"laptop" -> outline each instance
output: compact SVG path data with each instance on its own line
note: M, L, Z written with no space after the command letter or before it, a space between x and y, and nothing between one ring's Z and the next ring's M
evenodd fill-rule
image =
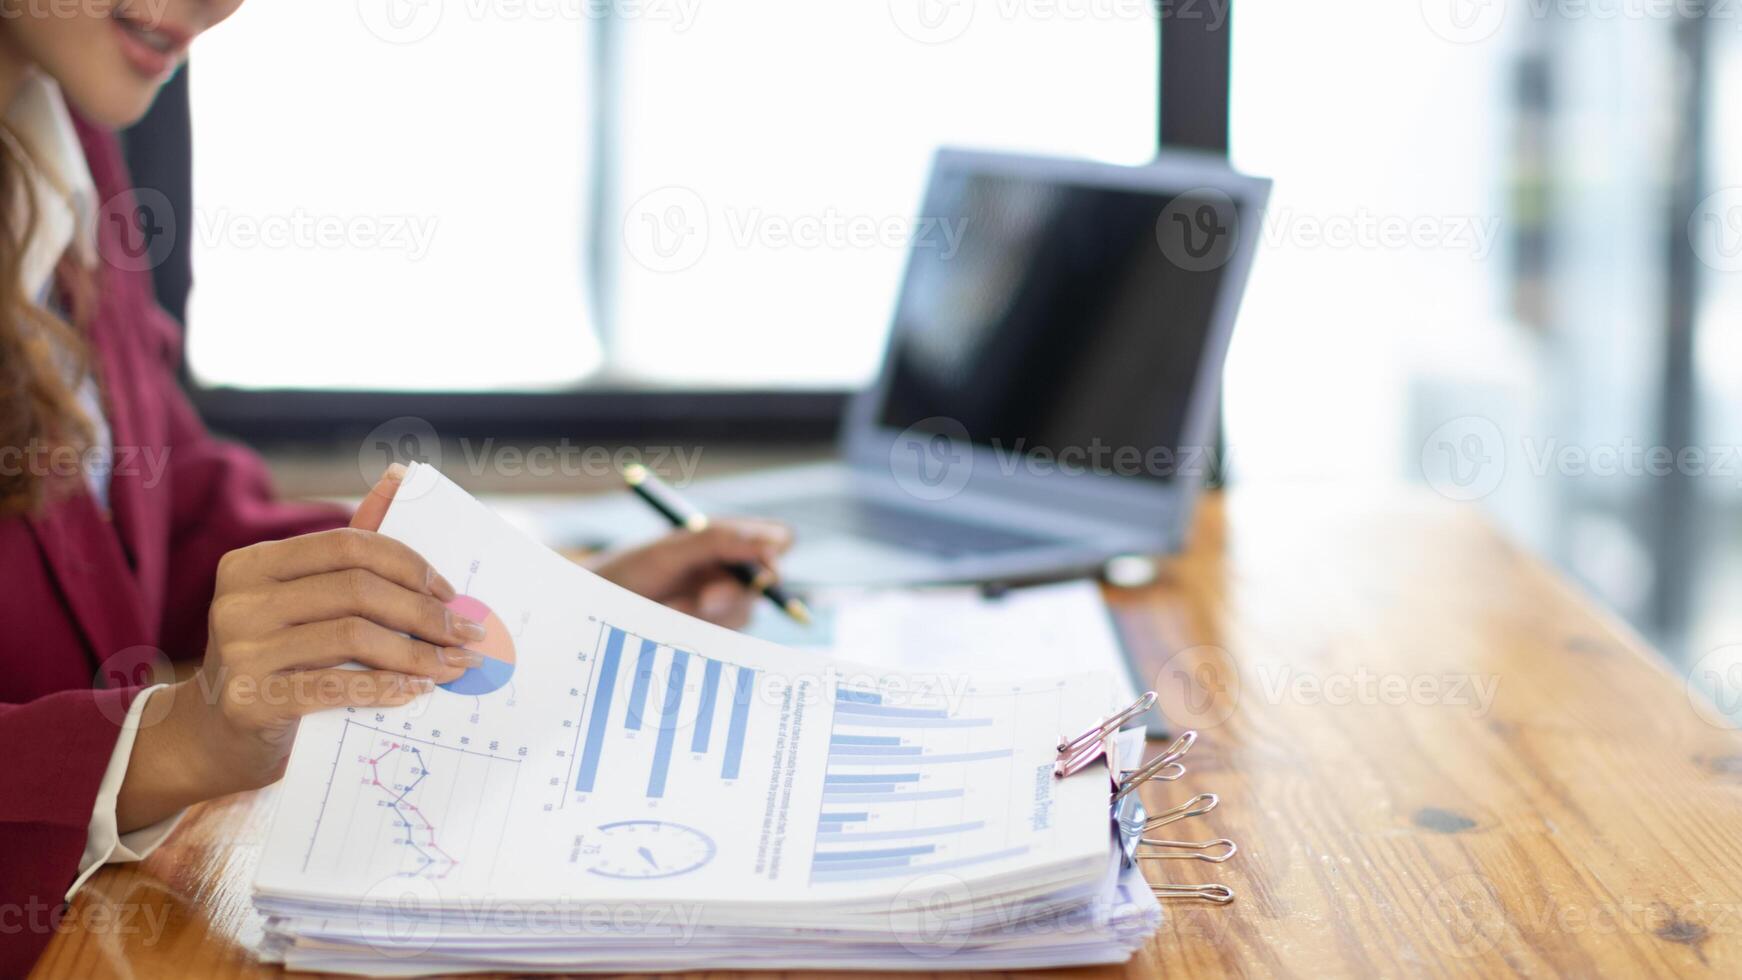
M881 370L875 384L853 397L845 417L837 461L696 482L683 493L710 513L759 515L793 524L799 542L782 567L789 582L818 586L1039 580L1097 569L1111 556L1171 552L1183 543L1194 501L1215 462L1214 434L1223 361L1257 243L1269 181L1237 174L1219 159L1167 152L1148 165L1133 166L945 148L936 154L919 226L959 228L955 237L917 235L910 251ZM563 520L621 541L653 536L666 528L628 499L586 505Z

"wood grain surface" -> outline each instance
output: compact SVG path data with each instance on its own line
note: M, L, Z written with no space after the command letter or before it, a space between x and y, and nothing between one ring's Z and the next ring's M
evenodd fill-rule
M1493 531L1476 511L1429 496L1246 492L1206 500L1189 552L1168 561L1154 587L1108 593L1123 639L1147 672L1170 718L1201 733L1184 780L1144 791L1153 806L1211 790L1223 800L1214 814L1169 828L1178 838L1234 837L1242 851L1228 864L1152 863L1153 880L1227 882L1239 895L1231 907L1170 902L1166 924L1125 968L1069 971L1073 976L1742 975L1742 740L1629 630ZM271 790L200 806L162 849L140 865L106 868L81 892L35 972L35 977L250 977L276 974L253 959L261 925L249 906L249 882L270 812Z

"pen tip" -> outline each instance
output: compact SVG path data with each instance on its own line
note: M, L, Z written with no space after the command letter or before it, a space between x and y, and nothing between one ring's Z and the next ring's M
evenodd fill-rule
M809 626L813 623L811 612L803 602L797 599L791 599L786 603L785 608L791 618L803 625Z
M622 474L625 481L631 486L637 486L645 481L647 474L645 467L638 463L632 463L623 467Z

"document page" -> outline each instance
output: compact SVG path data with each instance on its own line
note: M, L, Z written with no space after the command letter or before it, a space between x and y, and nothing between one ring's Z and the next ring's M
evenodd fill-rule
M693 619L610 584L528 539L428 466L412 467L381 529L428 558L461 594L452 607L485 624L484 664L401 709L336 709L306 718L297 737L257 881L260 893L282 899L345 900L416 878L442 904L479 898L577 902L614 899L801 904L871 897L899 886L895 879L944 870L967 883L1019 880L1043 868L1096 867L1108 848L1106 778L1053 778L1057 741L1094 723L1109 703L1109 680L1098 674L1027 678L862 667L780 646Z
M1019 588L989 597L976 587L897 589L830 589L808 596L814 619L810 625L796 623L770 604L760 604L746 632L786 646L898 671L947 669L1022 677L1051 677L1065 670L1106 672L1113 680L1112 702L1120 708L1138 699L1130 666L1096 582L1083 580Z

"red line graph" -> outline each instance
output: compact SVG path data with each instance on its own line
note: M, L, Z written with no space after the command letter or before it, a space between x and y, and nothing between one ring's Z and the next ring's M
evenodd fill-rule
M379 756L365 760L370 768L370 782L387 797L386 806L392 810L404 834L403 843L422 861L417 868L401 873L409 876L446 877L459 862L437 844L435 826L415 803L408 798L429 774L421 751L415 746L408 746L394 742ZM409 753L414 760L415 779L394 791L395 787L381 779L380 765L396 752Z

